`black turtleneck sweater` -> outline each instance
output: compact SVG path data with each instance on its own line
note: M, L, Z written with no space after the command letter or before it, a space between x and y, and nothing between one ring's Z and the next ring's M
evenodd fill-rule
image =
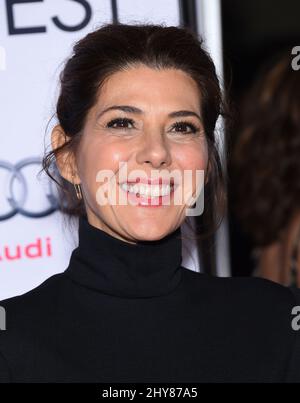
M141 242L135 245L120 240L89 224L86 218L81 218L79 224L79 245L72 253L68 267L63 273L55 274L36 288L24 294L0 302L6 310L7 320L6 330L0 331L0 381L5 382L271 382L300 381L300 332L292 329L292 308L300 303L298 292L266 280L254 278L218 278L194 272L181 266L181 251L180 228L161 240Z

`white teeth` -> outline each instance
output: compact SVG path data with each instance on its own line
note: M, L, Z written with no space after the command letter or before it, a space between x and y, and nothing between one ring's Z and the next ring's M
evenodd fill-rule
M164 196L169 195L173 188L173 186L167 185L152 185L140 184L130 185L127 183L123 183L120 185L124 191L136 194L138 193L143 196L149 197L153 197Z

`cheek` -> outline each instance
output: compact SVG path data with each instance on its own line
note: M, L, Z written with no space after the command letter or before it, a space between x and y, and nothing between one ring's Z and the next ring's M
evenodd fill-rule
M183 175L182 179L184 200L189 200L189 197L191 194L195 196L195 191L200 192L205 183L205 179L208 162L208 153L207 144L203 142L203 143L191 144L182 146L180 150L178 150L177 159L180 165L181 170Z
M112 175L115 175L119 169L119 162L128 160L128 148L124 147L124 145L116 143L106 143L102 141L98 141L96 142L91 142L82 146L80 150L80 155L78 159L78 168L82 182L85 182L91 190L100 185L96 180L97 174L101 171L111 171Z
M206 142L200 144L196 144L186 146L182 146L181 149L177 150L177 159L180 163L181 169L186 170L193 170L197 169L205 171L207 169L208 159L208 151Z

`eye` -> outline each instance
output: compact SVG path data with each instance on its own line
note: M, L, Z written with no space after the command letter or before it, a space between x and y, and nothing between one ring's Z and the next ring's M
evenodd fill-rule
M181 121L179 122L175 122L175 124L171 127L177 129L177 132L180 133L190 134L194 134L200 131L200 128L189 122L185 121ZM132 129L127 125L132 125L133 127L131 128L134 128L134 122L132 119L126 118L115 118L107 123L106 127L108 128L117 129ZM189 130L188 132L187 128L188 126Z
M179 130L179 134L180 133L194 134L200 131L200 128L189 122L185 121L181 121L179 122L175 122L175 125L174 123L173 128L180 129L185 129L183 130ZM190 129L190 131L187 131L186 128L189 127Z
M123 129L127 129L128 127L125 125L131 124L132 126L134 122L132 119L124 118L116 118L107 123L106 127L115 129L119 128Z

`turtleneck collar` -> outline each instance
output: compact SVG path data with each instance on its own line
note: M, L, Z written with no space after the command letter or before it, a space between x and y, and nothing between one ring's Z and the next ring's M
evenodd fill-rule
M140 241L136 244L131 244L112 236L104 231L92 226L85 217L79 217L79 246L73 250L66 273L76 282L104 293L121 297L152 297L170 293L179 283L181 279L181 267L182 259L181 250L180 227L174 232L159 240L153 241Z

